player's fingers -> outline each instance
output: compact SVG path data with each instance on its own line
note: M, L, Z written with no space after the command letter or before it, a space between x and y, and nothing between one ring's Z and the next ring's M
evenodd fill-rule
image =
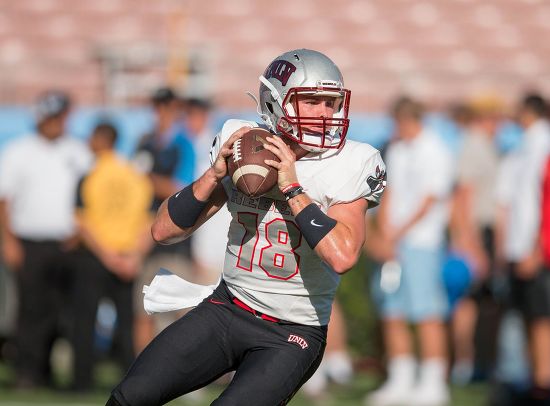
M280 149L276 146L275 145L265 144L264 147L275 154L281 163L287 166L291 165L295 160L295 157L291 151L286 153ZM283 166L282 164L278 169L282 168Z
M225 158L229 156L233 153L233 149L232 145L224 145L224 146L220 151L220 155L221 155Z
M293 160L295 160L295 156L291 149L290 148L281 138L276 136L271 136L273 137L266 137L266 139L278 148L286 159ZM284 159L283 158L279 156L280 159Z
M264 148L272 152L281 160L282 160L286 157L285 156L281 150L276 146L269 144L264 144Z
M273 167L278 170L282 167L281 163L273 160L267 160L267 159L263 161L268 165Z
M252 128L252 127L247 126L243 126L236 130L229 138L230 139L234 138L238 138L247 132L253 129Z
M281 144L277 142L277 137L272 136L270 137L266 137L266 141L268 141L268 143L264 143L264 147L271 147L267 149L273 150L273 148L274 148L282 153L284 153L284 148Z
M288 146L280 137L276 136L269 136L265 139L269 142L278 146L279 148L284 149L289 148Z
M224 146L231 147L237 139L241 138L245 133L249 132L252 128L247 126L243 127L242 127L234 132L228 139L224 145Z
M223 145L219 152L218 159L223 160L230 156L233 152L233 144L246 133L252 129L246 126L242 127L233 133L229 138Z
M233 150L227 149L221 149L218 155L217 160L218 161L225 161L227 157L231 155L232 151Z

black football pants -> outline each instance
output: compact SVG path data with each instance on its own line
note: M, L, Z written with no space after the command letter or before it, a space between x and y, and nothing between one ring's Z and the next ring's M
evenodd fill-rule
M110 405L118 403L123 406L151 406L164 404L173 399L202 387L230 371L236 371L233 380L220 396L211 404L218 406L238 405L257 406L284 405L311 376L320 364L326 343L326 327L300 325L283 321L275 323L261 319L232 303L232 298L223 281L212 295L191 311L160 333L138 357L120 384L113 391Z

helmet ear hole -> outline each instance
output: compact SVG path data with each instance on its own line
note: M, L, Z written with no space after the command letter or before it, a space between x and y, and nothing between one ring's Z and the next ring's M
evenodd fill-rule
M271 114L274 114L274 110L272 104L270 102L266 102L265 105L267 109L268 109Z

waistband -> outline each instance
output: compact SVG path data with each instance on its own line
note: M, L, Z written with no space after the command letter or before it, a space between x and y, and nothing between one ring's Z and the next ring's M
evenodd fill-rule
M260 318L267 321L276 323L280 322L280 319L264 314L252 308L241 301L237 298L233 296L232 300L234 304L247 311L251 313L258 318Z

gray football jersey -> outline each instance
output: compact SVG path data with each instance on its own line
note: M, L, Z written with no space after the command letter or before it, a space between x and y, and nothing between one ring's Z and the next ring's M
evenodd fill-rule
M228 237L223 276L231 292L243 302L261 312L280 319L308 325L326 325L329 321L332 302L341 277L311 249L303 237L284 197L277 187L262 197L252 198L237 190L228 175L222 182L228 197L228 208L232 216ZM370 201L371 207L379 203L385 184L385 166L378 151L370 145L348 140L339 151L332 150L319 154L309 154L296 162L296 169L299 181L310 198L326 213L333 204L352 202L362 197ZM211 152L211 162L217 157L220 147L234 131L244 126L259 127L258 123L239 120L228 120L215 140Z

